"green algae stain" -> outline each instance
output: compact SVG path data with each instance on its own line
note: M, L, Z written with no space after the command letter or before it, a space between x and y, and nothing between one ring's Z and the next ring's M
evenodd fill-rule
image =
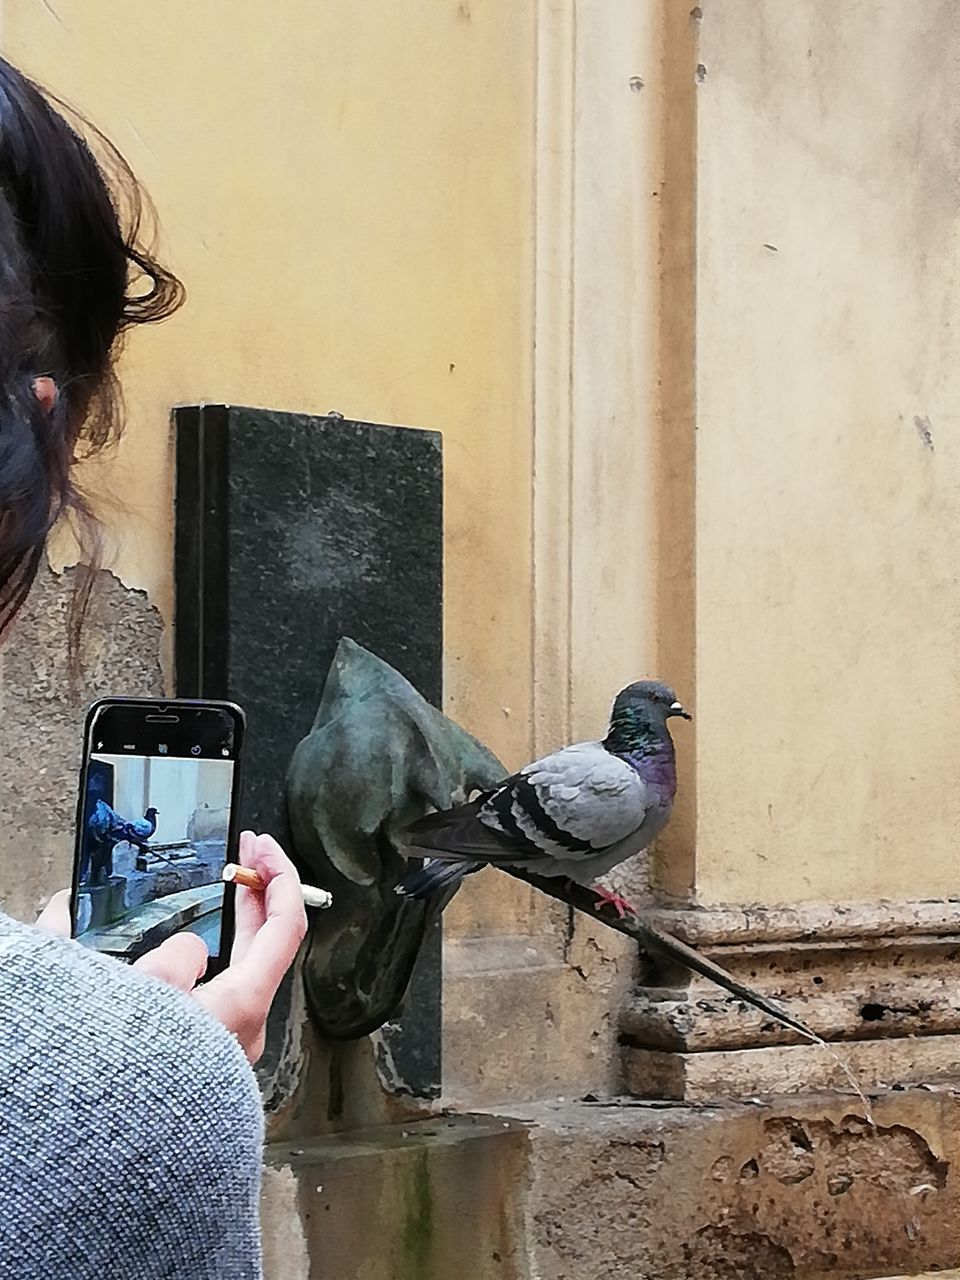
M431 1186L429 1162L430 1158L428 1150L422 1150L416 1153L412 1171L404 1176L407 1182L404 1192L404 1218L402 1230L403 1254L409 1280L427 1280L434 1226L434 1207Z

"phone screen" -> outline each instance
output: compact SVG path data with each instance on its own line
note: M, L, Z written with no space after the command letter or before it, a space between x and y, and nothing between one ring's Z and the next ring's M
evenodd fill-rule
M177 932L192 932L203 938L213 963L220 959L232 931L232 894L226 896L221 872L234 855L234 818L242 721L240 712L227 704L111 703L92 709L88 724L78 823L73 913L75 938L83 944L131 962Z

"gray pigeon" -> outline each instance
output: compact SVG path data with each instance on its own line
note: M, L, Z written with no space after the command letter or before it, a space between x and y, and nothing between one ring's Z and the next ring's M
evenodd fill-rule
M426 858L421 867L407 874L397 891L412 898L425 898L487 865L514 868L547 877L563 877L594 890L622 916L633 909L618 895L595 887L595 881L649 844L669 820L676 789L675 751L666 721L671 717L691 718L668 686L654 681L639 681L620 691L614 703L609 730L604 740L574 744L534 762L467 804L428 815L403 830L404 856Z

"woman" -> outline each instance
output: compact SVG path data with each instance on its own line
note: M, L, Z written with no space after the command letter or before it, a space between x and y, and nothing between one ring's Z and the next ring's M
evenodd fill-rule
M202 941L190 934L176 936L129 968L68 941L67 895L58 895L33 928L0 915L0 1273L3 1280L251 1280L260 1275L258 1217L263 1112L250 1064L262 1053L266 1015L306 929L297 873L272 838L245 834L239 856L268 882L264 896L238 891L236 940L229 969L197 989L207 959ZM74 461L99 449L117 433L119 400L113 366L121 334L133 324L162 319L180 304L180 286L138 243L138 205L131 176L119 156L100 139L130 191L129 227L122 229L117 203L88 145L22 73L0 60L0 631L7 630L28 594L54 522L73 516L89 534L96 527L72 476ZM85 601L80 590L70 637L75 645Z

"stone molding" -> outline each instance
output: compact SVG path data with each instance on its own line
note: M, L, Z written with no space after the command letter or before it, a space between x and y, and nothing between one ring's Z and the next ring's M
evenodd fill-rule
M701 951L741 981L774 1000L829 1043L844 1045L841 1055L865 1086L950 1078L960 1072L960 898L781 906L728 905L651 910L645 918ZM698 977L652 965L619 1020L626 1079L631 1093L686 1098L844 1087L844 1071L831 1054Z
M888 900L838 903L816 902L785 905L739 904L696 905L683 908L653 907L643 913L645 919L693 946L705 947L751 943L826 941L928 935L960 937L960 897L892 901Z

